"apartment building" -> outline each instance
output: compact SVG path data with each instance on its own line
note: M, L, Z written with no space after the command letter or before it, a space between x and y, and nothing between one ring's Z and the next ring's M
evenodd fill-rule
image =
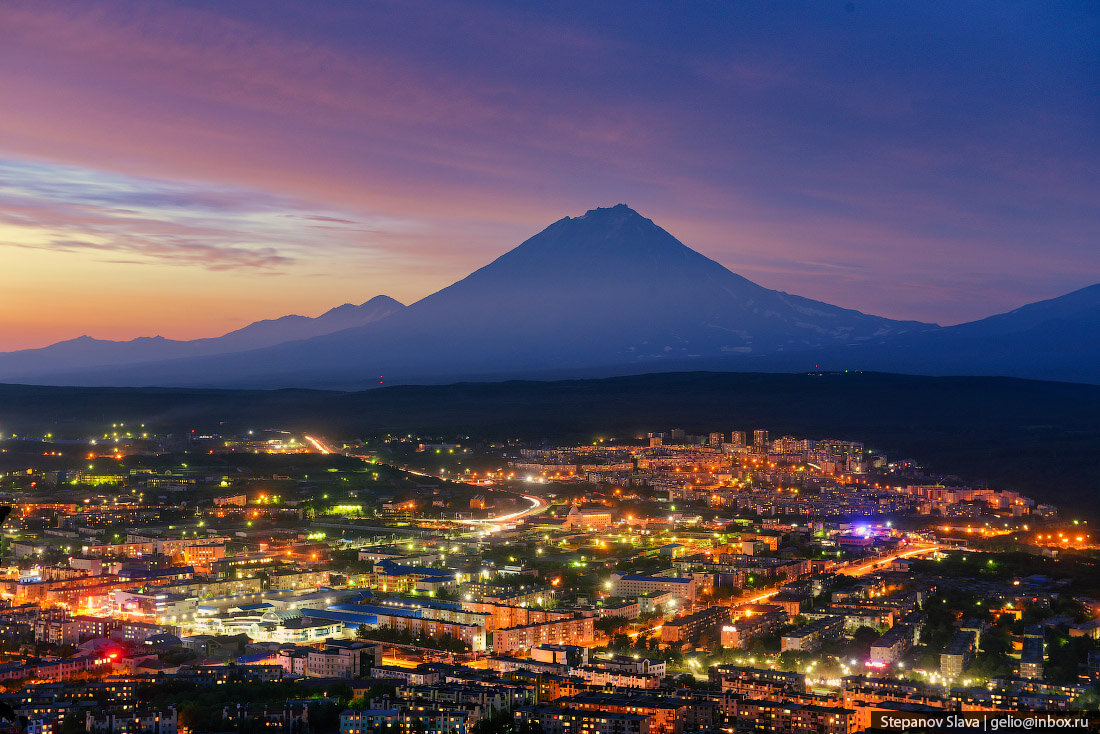
M838 636L844 629L844 617L836 616L825 616L801 627L784 634L781 639L781 651L791 650L795 651L810 652L817 650L827 639Z

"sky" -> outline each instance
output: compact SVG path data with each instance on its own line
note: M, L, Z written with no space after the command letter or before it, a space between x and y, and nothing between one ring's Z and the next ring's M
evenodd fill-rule
M408 304L468 274L561 217L624 201L692 247L761 285L884 316L953 325L1100 282L1100 5L1092 2L693 2L275 2L25 2L14 0L0 5L0 350L36 347L84 334L116 340L158 334L179 339L218 335L254 320L294 313L308 315L384 293Z

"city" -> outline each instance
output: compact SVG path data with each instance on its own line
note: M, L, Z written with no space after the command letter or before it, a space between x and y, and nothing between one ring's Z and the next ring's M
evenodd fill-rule
M3 536L1 700L35 732L124 731L142 734L231 730L377 732L593 731L674 734L697 731L856 732L872 728L885 714L1092 710L1100 699L1100 586L1096 544L1087 519L1010 491L964 484L849 440L777 436L762 428L690 435L680 428L560 446L465 436L386 435L353 441L274 430L160 434L150 427L116 422L83 439L7 435L2 440L0 492L12 509Z
M0 734L1034 734L1036 730L1100 732L1100 102L1100 6L1095 2L871 2L864 0L693 2L451 0L319 2L310 0L0 1Z

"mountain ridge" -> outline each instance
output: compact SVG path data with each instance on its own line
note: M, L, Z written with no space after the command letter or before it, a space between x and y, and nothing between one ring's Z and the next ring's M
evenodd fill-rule
M575 368L624 362L649 363L699 354L750 353L795 350L936 327L927 323L895 321L764 288L684 245L672 235L625 205L588 210L583 217L565 217L474 272L383 320L305 340L203 360L176 360L130 368L108 375L65 375L84 384L207 384L208 375L226 376L215 384L238 386L346 386L368 384L387 374L397 381L460 377L552 366Z
M623 203L563 218L459 280L382 318L316 335L282 332L282 341L221 353L135 360L117 367L77 366L45 375L0 369L0 379L58 384L217 387L315 387L351 389L381 384L487 379L589 376L689 369L772 371L852 369L933 374L985 374L1100 383L1100 353L1081 338L1100 331L1100 285L965 324L948 327L876 316L760 286L691 248ZM259 323L277 330L287 317Z
M108 340L95 338L86 334L39 348L0 353L0 380L32 371L47 375L65 371L66 367L59 364L72 360L82 360L85 368L109 367L190 356L203 356L259 348L285 342L297 335L301 338L329 333L383 318L406 307L389 296L378 295L359 305L345 304L330 309L315 318L292 314L254 322L220 336L186 340L169 339L160 335L138 337L128 340Z

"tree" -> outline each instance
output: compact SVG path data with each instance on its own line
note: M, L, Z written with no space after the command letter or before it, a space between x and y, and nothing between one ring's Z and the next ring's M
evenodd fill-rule
M778 660L780 669L796 671L813 659L813 653L791 650L781 652Z
M84 717L75 713L71 713L64 717L58 730L58 734L83 734L86 730Z
M1012 650L1012 644L1004 625L999 624L990 628L982 634L981 639L980 649L984 652L996 655L1006 656Z
M184 705L179 711L179 723L193 730L198 729L210 729L212 722L222 722L222 708L214 705L204 705L196 703Z
M1100 694L1095 688L1089 690L1072 703L1078 710L1087 711L1094 711L1100 709Z
M354 691L349 684L342 682L337 682L326 686L325 691L327 697L334 700L341 701L349 701L354 695Z
M367 698L371 699L383 697L395 698L397 693L397 685L393 683L380 682L372 685L367 692Z
M1048 659L1045 669L1047 679L1058 682L1073 682L1077 680L1080 667L1086 661L1089 651L1097 648L1097 642L1088 637L1070 637L1055 632L1047 647Z
M444 601L459 601L459 595L457 591L453 589L443 588L436 592L435 598Z
M315 732L334 732L339 730L339 715L342 708L338 702L330 700L326 700L316 703L312 703L309 707L308 718L311 728Z
M1006 655L982 651L977 654L971 664L966 670L966 674L974 678L989 679L1008 676L1012 674L1012 665Z
M869 648L880 636L878 632L873 628L868 626L861 626L854 631L852 636L854 644L860 647L865 647Z
M498 712L482 718L476 723L472 729L472 734L508 734L512 729L512 717L508 714L502 712Z
M605 633L610 636L630 624L630 622L626 617L620 616L608 616L598 619L594 624L596 629Z

